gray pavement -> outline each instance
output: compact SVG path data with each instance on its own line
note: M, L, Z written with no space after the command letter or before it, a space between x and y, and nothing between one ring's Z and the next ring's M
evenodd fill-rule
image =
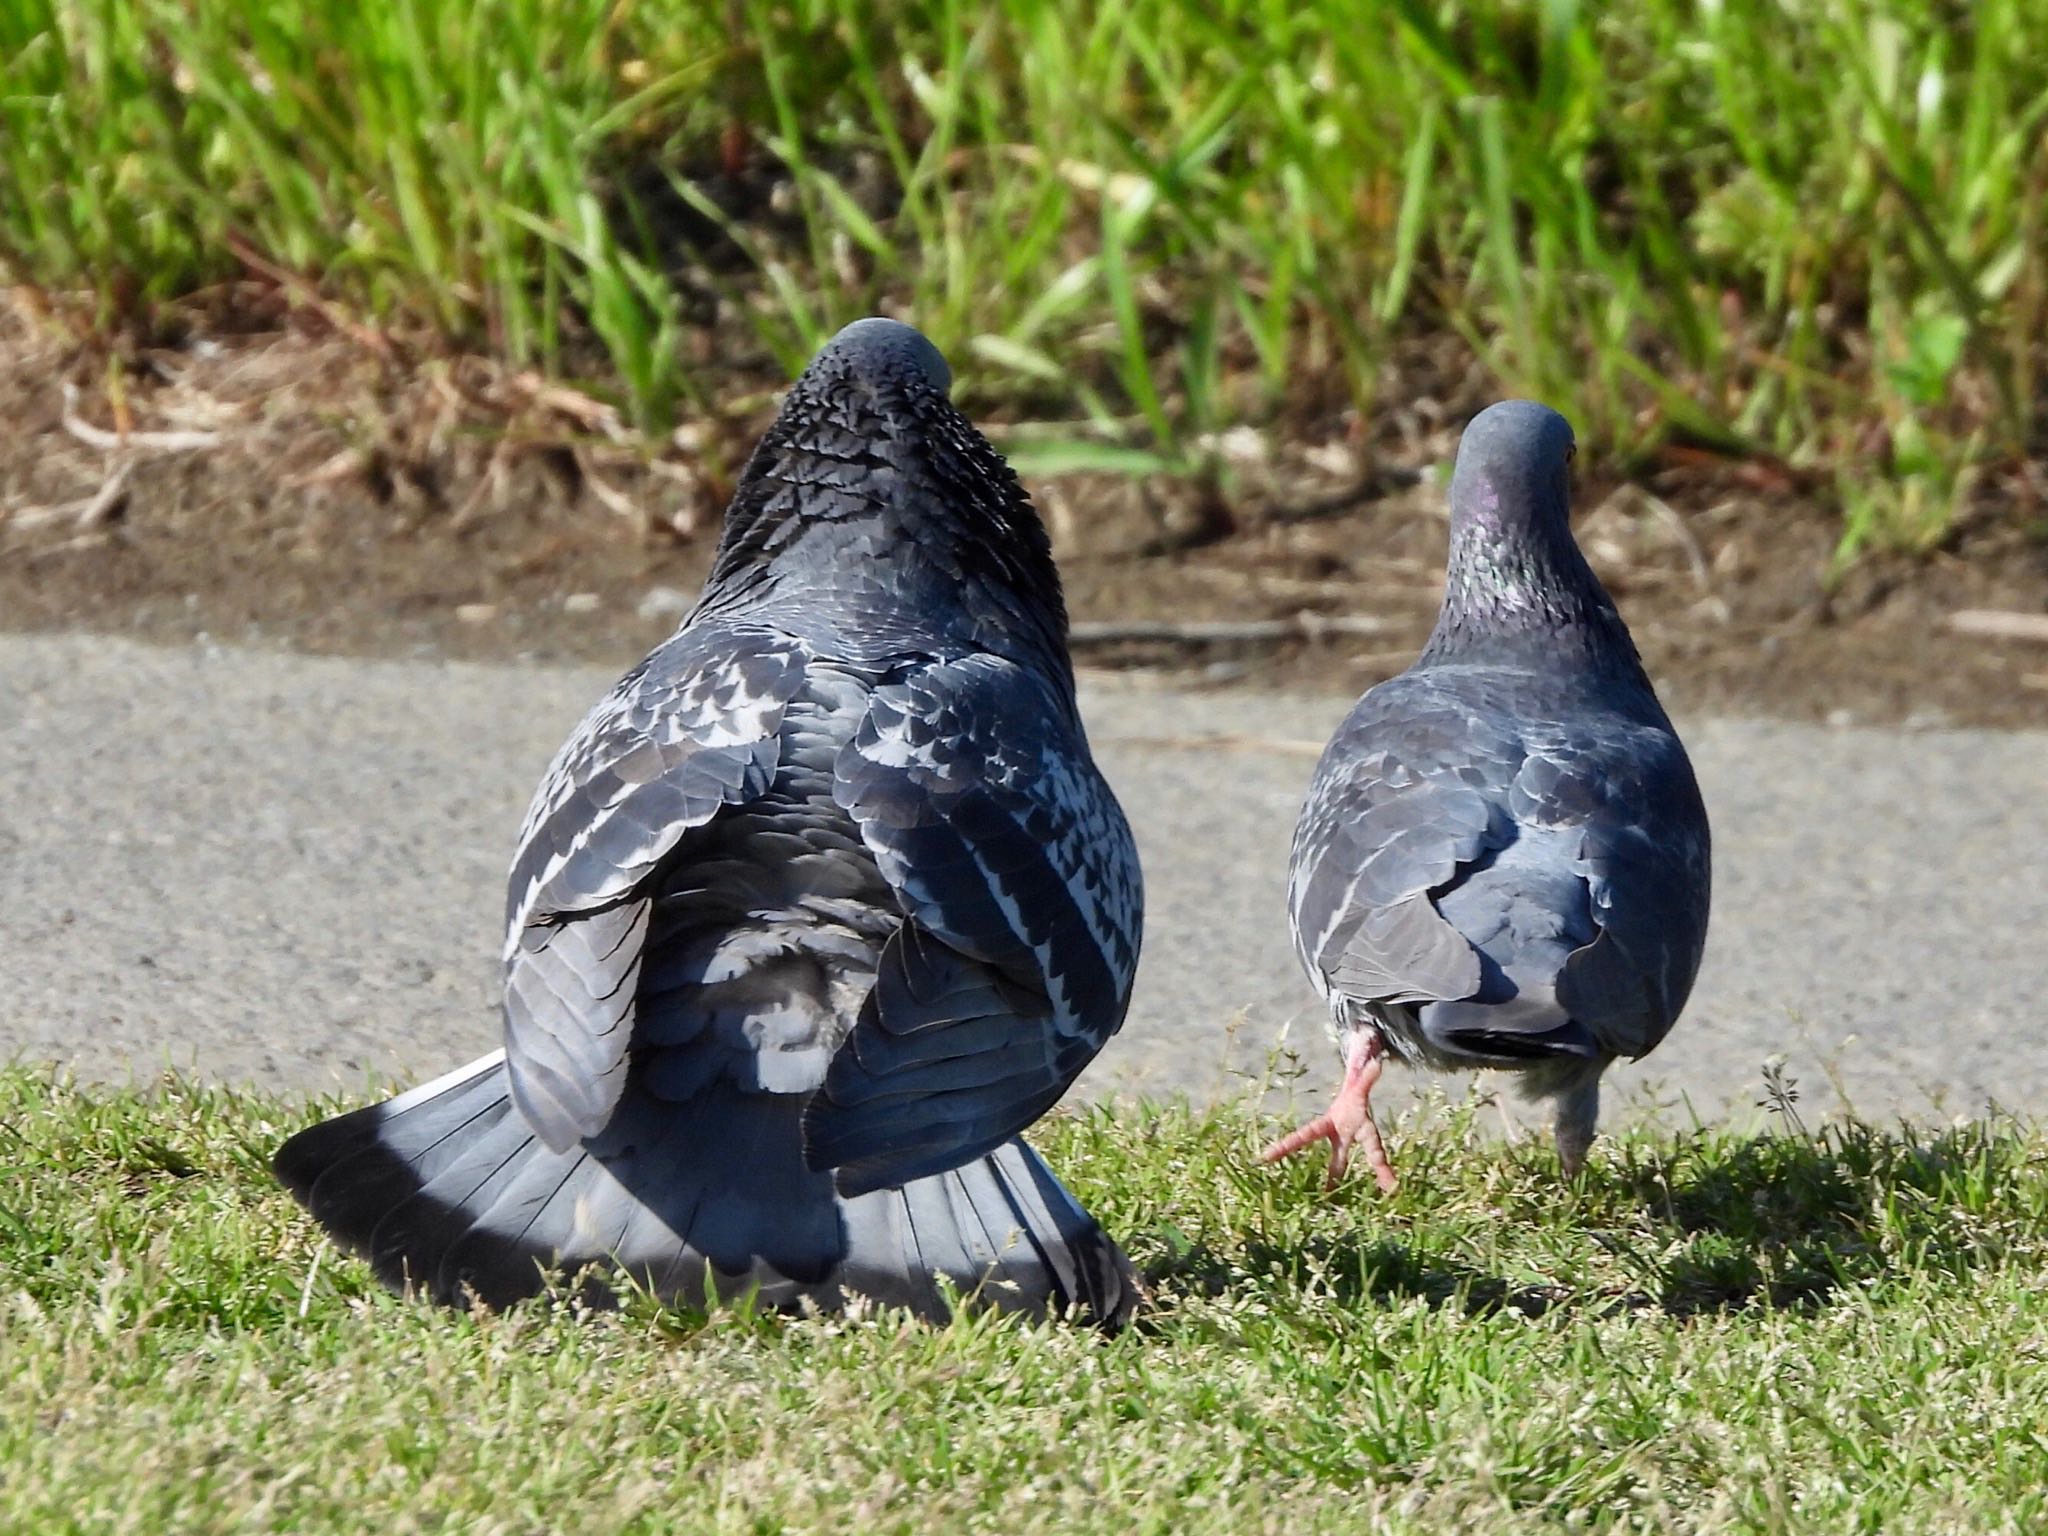
M0 1056L60 1061L88 1079L146 1077L168 1065L234 1083L350 1092L447 1068L494 1044L493 980L505 860L530 788L558 741L613 677L607 670L317 658L219 649L155 649L99 637L0 637ZM1691 1009L1655 1057L1611 1074L1613 1107L1753 1121L1764 1061L1781 1052L1810 1112L1833 1105L1838 1087L1865 1116L1973 1113L1991 1102L2039 1117L2048 1101L2048 733L1839 729L1766 722L1682 721L1715 822L1717 891L1708 959ZM1324 1094L1336 1075L1318 1009L1287 945L1283 901L1287 838L1316 750L1349 700L1231 692L1179 694L1091 676L1083 694L1096 751L1135 824L1148 875L1147 941L1130 1023L1081 1082L1081 1092L1219 1095L1261 1080L1281 1044L1306 1058L1303 1100Z

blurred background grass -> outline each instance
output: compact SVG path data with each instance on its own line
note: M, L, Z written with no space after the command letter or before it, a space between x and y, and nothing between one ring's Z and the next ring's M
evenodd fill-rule
M1011 445L1026 466L1203 472L1222 428L1295 424L1374 404L1422 375L1484 369L1500 389L1552 400L1624 471L1670 441L1782 460L1813 477L1841 509L1840 554L1938 543L1982 469L2041 449L2047 298L2048 0L1652 0L1625 7L1364 0L1021 0L999 7L861 0L256 0L17 0L0 11L0 265L109 333L183 326L218 286L253 271L285 277L374 326L539 367L613 398L650 434L713 402L742 344L789 372L841 321L881 308L915 320L953 357L975 411L1059 427Z

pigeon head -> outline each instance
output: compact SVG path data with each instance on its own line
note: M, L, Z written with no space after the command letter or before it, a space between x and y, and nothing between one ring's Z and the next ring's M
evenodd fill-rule
M1011 469L950 401L951 371L938 349L913 326L871 317L846 326L824 346L792 387L775 421L747 463L729 510L704 602L723 607L758 601L803 599L821 613L855 600L869 614L893 591L902 609L919 608L931 623L958 629L960 614L971 614L976 631L1013 629L1064 654L1065 609L1046 531Z
M860 453L863 446L844 435L850 431L876 440L866 445L866 452L907 435L915 423L950 412L951 369L938 349L916 328L887 318L871 317L848 324L821 348L790 389L777 418L755 456L757 465L766 451L802 454Z
M1458 447L1450 490L1452 520L1504 530L1521 529L1568 538L1567 466L1576 452L1574 433L1566 417L1536 402L1510 400L1488 407L1469 423Z
M952 373L940 351L916 328L884 317L871 317L849 323L822 348L797 387L815 376L836 372L865 375L874 387L891 378L919 382L943 396L950 393Z
M1423 661L1467 660L1482 657L1539 664L1548 656L1567 664L1603 661L1627 670L1639 669L1634 647L1608 596L1582 556L1569 528L1568 466L1576 451L1573 430L1564 416L1536 402L1511 400L1488 407L1470 422L1459 444L1449 491L1451 536L1444 602Z

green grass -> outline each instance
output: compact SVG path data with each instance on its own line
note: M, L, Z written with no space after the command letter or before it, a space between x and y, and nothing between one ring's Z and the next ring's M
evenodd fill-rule
M2048 315L2048 8L2042 1L1654 0L1626 7L1407 0L1025 0L1001 7L863 0L292 0L22 0L0 11L0 263L48 290L93 290L102 321L150 324L160 305L242 272L242 254L294 273L361 314L591 379L651 430L709 403L725 362L751 348L786 373L838 322L886 306L915 317L956 360L976 407L1068 424L1033 450L1050 465L1210 472L1214 431L1235 422L1306 421L1413 386L1412 348L1456 338L1447 361L1567 408L1589 443L1627 469L1670 435L1784 457L1830 485L1844 517L1843 550L1937 542L1987 467L2010 463L2039 425ZM718 190L721 163L752 164L738 201Z
M1047 1155L1131 1250L1156 1292L1145 1321L1114 1340L985 1318L932 1329L886 1315L854 1320L670 1312L449 1314L389 1298L330 1248L263 1170L268 1150L309 1112L278 1101L171 1083L148 1095L79 1089L18 1068L0 1082L0 1530L44 1533L314 1530L1411 1531L1562 1529L1757 1531L2036 1530L2047 1522L2048 1140L1999 1123L1904 1134L1855 1125L1747 1139L1716 1131L1604 1141L1579 1186L1561 1187L1549 1152L1485 1140L1466 1111L1399 1136L1407 1183L1392 1201L1357 1185L1325 1197L1315 1167L1256 1167L1257 1126L1243 1111L1099 1110L1044 1127Z

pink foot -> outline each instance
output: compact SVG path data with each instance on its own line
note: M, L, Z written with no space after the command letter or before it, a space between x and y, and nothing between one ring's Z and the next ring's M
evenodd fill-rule
M1334 1188L1346 1173L1354 1143L1360 1144L1381 1192L1392 1194L1399 1184L1369 1106L1369 1095L1382 1070L1382 1044L1377 1034L1363 1033L1349 1051L1345 1077L1328 1111L1268 1146L1261 1154L1261 1161L1273 1162L1291 1155L1316 1142L1328 1139L1333 1145L1325 1188Z

